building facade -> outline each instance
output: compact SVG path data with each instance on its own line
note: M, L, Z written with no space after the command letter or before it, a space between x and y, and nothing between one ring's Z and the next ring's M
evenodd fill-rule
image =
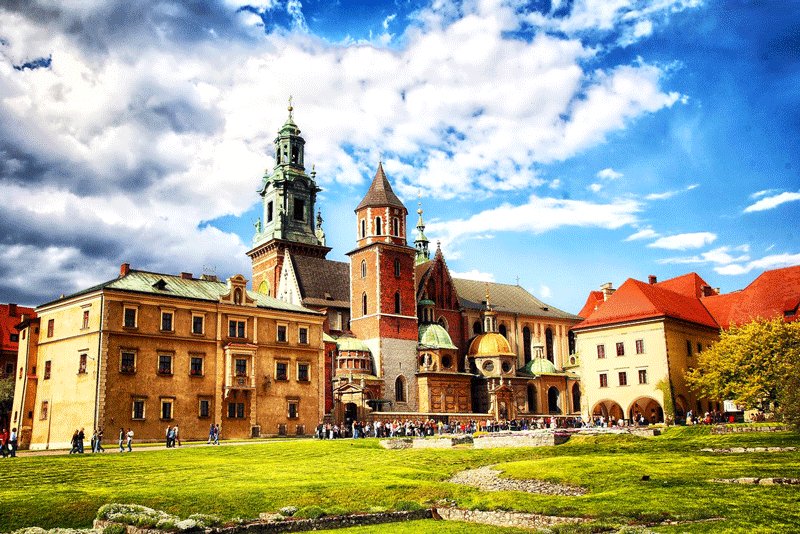
M115 439L119 428L132 429L137 440L156 441L164 438L166 426L179 425L181 439L206 439L211 424L219 424L224 438L239 438L264 435L302 435L312 432L322 414L323 355L322 314L247 290L247 280L239 274L222 283L209 276L195 278L186 272L178 276L134 270L124 263L117 279L38 307L38 317L19 326L28 342L19 355L26 369L17 380L14 409L18 416L21 445L35 449L68 447L74 430L103 428L106 438Z
M20 343L20 334L17 326L27 317L35 316L34 309L10 303L8 304L0 304L0 380L13 380L18 368L17 362ZM12 416L12 402L0 402L0 427L10 431Z

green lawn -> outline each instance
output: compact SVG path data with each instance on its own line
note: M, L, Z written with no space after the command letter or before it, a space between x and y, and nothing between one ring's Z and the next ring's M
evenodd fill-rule
M800 530L800 486L748 486L710 483L711 478L784 476L800 478L800 452L728 454L700 453L702 447L800 446L800 434L790 432L711 435L705 427L671 429L662 436L650 439L625 436L574 439L559 447L483 450L383 450L375 440L325 442L302 440L236 446L191 448L124 454L25 457L0 462L0 532L33 525L47 527L88 527L100 505L111 502L138 503L185 517L196 512L216 514L224 518L248 518L289 505L317 505L331 512L395 509L400 501L412 501L427 506L441 499L454 499L460 507L511 510L595 518L597 526L635 524L666 520L696 520L720 517L724 520L658 527L654 530L681 532L791 532ZM484 492L443 482L458 470L496 463L510 477L543 479L586 486L590 493L580 497L560 497L511 492ZM392 526L392 532L515 532L476 525L471 527L425 522ZM354 533L378 532L379 527L348 530ZM650 475L650 481L641 481L642 475Z

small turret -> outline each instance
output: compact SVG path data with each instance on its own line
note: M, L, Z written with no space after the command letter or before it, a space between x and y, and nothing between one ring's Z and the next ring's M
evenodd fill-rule
M429 248L428 250L429 241L424 233L425 225L423 220L421 202L418 202L418 208L417 212L419 216L416 228L417 230L417 234L415 240L416 255L415 258L415 264L419 265L420 264L430 260Z

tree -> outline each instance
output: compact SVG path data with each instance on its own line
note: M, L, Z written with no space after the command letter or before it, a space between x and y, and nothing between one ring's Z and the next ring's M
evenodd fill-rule
M720 339L709 349L698 353L698 366L686 373L687 382L692 389L706 397L717 399L730 399L749 408L765 408L774 403L782 409L791 407L794 393L800 386L800 375L796 372L800 366L800 322L786 323L780 317L770 320L757 320L741 326L732 326L729 330L721 332ZM800 410L800 399L796 399L795 406Z
M15 380L13 374L3 379L0 379L0 419L2 419L2 414L10 412L13 401L15 386Z

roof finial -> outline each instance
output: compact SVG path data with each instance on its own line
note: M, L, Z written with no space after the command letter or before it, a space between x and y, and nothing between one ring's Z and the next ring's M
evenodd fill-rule
M486 305L487 309L491 309L490 306L490 298L489 283L485 281L485 295Z
M293 109L292 102L292 96L290 95L288 99L288 105L289 119L292 119L292 113Z

